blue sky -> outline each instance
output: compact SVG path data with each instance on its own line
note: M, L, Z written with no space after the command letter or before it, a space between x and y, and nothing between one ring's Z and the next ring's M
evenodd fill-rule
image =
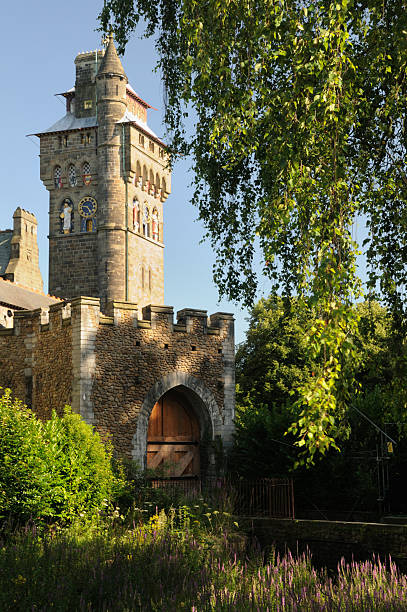
M18 205L34 213L39 223L40 266L47 290L48 264L48 193L39 178L39 143L36 137L27 138L26 135L46 129L65 114L64 105L54 94L68 89L74 85L75 75L74 57L80 52L101 48L101 35L94 30L98 27L97 16L103 4L101 0L70 0L69 4L45 0L38 2L24 1L3 6L1 72L3 85L0 106L2 123L0 229L11 227L13 212ZM177 163L173 173L172 193L165 204L165 303L177 310L186 307L206 309L209 314L220 310L234 313L236 318L236 342L243 341L247 312L224 300L220 302L211 274L214 257L209 244L200 244L204 230L196 220L197 211L190 203L192 197L191 180L187 161ZM152 71L157 61L153 42L133 37L122 60L130 83L136 91L158 111L149 111L149 124L158 135L164 135L162 121L162 87L159 74Z

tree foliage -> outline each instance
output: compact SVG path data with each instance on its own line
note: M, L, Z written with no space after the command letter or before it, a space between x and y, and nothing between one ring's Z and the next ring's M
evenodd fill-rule
M261 427L260 423L270 421L270 428L277 428L279 438L289 427L294 420L294 430L299 417L298 388L307 384L310 379L318 376L323 364L309 354L307 343L307 326L317 317L311 310L306 316L297 299L283 299L272 296L258 302L251 311L246 341L239 346L236 357L237 401L237 430L239 435L251 437L247 425L254 420ZM351 339L353 347L351 364L342 363L343 372L350 367L354 370L359 384L350 398L352 403L359 402L372 392L389 395L394 394L393 407L400 404L400 394L396 392L405 373L405 368L397 375L396 367L399 363L392 348L391 320L386 311L374 302L356 305L358 325ZM349 436L349 419L348 414L336 431L336 438L344 440ZM388 399L387 409L383 407L383 400L375 411L375 418L381 411L380 422L384 419L395 420L395 414L390 418ZM398 421L405 421L400 411L397 416Z
M297 380L302 384L315 375L320 365L311 359L306 349L303 312L295 299L287 300L271 297L258 302L251 312L249 329L245 341L239 346L236 357L236 374L237 388L235 445L230 460L231 469L246 477L285 477L298 462L298 454L292 435L284 435L292 422L298 419L295 388ZM407 454L406 447L407 432L404 382L406 375L406 364L402 369L398 354L394 352L391 316L375 302L357 305L359 323L353 338L355 359L354 368L361 388L351 398L351 404L385 430L387 423L394 423L388 431L398 442L391 457L392 508L404 511L407 500L398 485L400 476L405 470ZM351 408L337 433L342 453L328 452L322 461L308 471L298 468L294 474L298 512L315 510L310 501L331 512L330 517L338 516L335 510L356 508L366 510L375 509L377 496L376 445L380 443L380 434L358 411Z
M352 235L353 224L361 213L367 217L370 234L365 246L369 264L369 289L377 291L392 309L399 328L405 324L406 208L406 108L407 14L405 1L359 0L169 0L106 0L100 18L102 29L112 22L121 50L142 18L148 35L155 35L166 96L166 122L173 152L192 155L195 174L195 202L217 256L213 274L221 293L250 305L257 289L253 261L257 244L263 255L263 272L275 290L298 296L306 308L316 307L316 316L306 338L310 358L322 363L319 374L299 387L298 443L307 447L311 457L333 445L338 421L344 413L354 379L350 371L342 372L342 363L351 361L353 347L348 340L357 327L357 314L351 304L362 295L355 264L359 249ZM196 130L190 135L182 123L192 107L196 117Z
M30 518L37 520L69 520L79 513L100 510L110 501L113 493L120 483L113 474L110 449L103 444L98 434L76 414L67 408L63 417L58 417L54 411L50 420L42 422L17 399L13 400L10 390L5 390L0 398L0 518L11 518L24 521Z

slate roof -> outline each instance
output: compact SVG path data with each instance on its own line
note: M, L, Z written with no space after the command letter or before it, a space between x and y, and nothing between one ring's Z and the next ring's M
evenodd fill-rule
M129 83L127 83L126 88L127 93L132 97L134 98L144 106L147 108L150 108L154 110L158 110L152 106L141 98L139 95L132 87Z
M13 230L5 230L0 232L0 275L5 273L8 264L10 259L11 251L11 241L13 234Z
M101 62L98 72L98 75L103 74L112 74L121 75L127 78L120 60L118 56L117 51L115 47L112 33L108 35L109 41Z
M147 124L147 123L140 120L137 116L132 113L127 109L126 109L125 113L121 119L116 123L131 123L135 124L140 128L148 135L149 135L160 143L165 146L165 145L161 140Z
M47 129L41 132L32 135L39 136L46 133L49 133L94 127L98 125L95 116L91 117L78 118L70 112ZM126 109L125 113L122 118L118 123L134 123L147 134L165 146L161 140L148 125L147 123L142 121L135 115Z
M57 298L49 296L39 292L35 292L31 290L24 288L4 279L0 279L0 303L7 305L11 308L27 310L33 310L42 307L47 307L61 301Z
M73 130L80 129L84 129L97 126L97 121L95 116L78 118L72 113L68 112L65 116L60 119L50 127L47 129L35 134L29 134L39 136L43 134L55 132Z

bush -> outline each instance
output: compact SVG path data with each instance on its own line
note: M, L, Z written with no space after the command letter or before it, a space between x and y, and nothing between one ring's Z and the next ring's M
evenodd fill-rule
M24 521L30 518L37 520L69 520L79 513L100 510L111 500L123 482L112 473L111 450L110 445L104 445L96 432L67 406L61 418L54 411L50 420L43 423L18 400L12 398L10 390L6 390L0 398L0 518Z

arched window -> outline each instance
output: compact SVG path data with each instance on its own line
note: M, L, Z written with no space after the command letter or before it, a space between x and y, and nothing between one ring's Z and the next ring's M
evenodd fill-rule
M150 214L148 206L145 203L143 210L143 235L147 237L150 237Z
M92 216L94 217L88 218L80 217L81 227L81 233L92 233L96 232L96 216Z
M133 231L139 232L140 230L140 207L137 198L133 198L132 219L132 225Z
M70 164L68 170L69 185L72 187L76 186L77 184L77 180L76 169L74 165L72 164Z
M155 197L160 197L160 190L161 186L160 181L160 177L158 173L156 173L155 184Z
M142 181L142 187L144 191L148 191L148 172L146 166L143 166Z
M166 188L166 183L165 178L162 179L161 188L161 198L163 199L165 198Z
M134 180L134 183L136 187L142 187L142 175L141 166L139 162L137 162L136 165L136 172Z
M62 186L62 171L61 166L57 165L54 169L54 184L55 188L60 189Z
M82 173L83 183L88 186L91 182L91 174L90 165L87 161L83 163L82 169Z
M150 170L149 175L149 188L148 192L150 195L154 195L155 191L154 178L154 174L152 170Z
M154 208L152 215L152 236L153 240L158 241L159 239L159 220L157 208Z

